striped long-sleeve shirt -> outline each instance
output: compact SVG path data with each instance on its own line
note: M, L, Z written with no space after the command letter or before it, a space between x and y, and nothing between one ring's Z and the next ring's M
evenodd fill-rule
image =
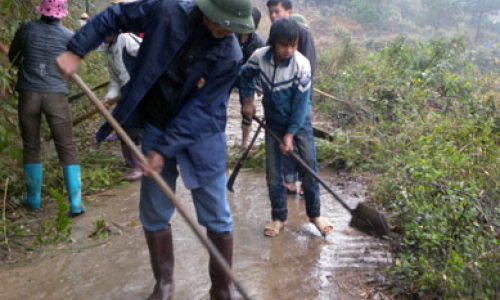
M271 47L267 46L256 50L242 69L240 87L241 98L245 99L253 96L257 84L262 87L264 96L263 101L266 122L281 126L286 126L288 133L295 135L299 129L303 127L307 116L311 114L311 104L310 100L311 86L311 67L308 59L296 50L293 56L277 65L274 64L274 55Z

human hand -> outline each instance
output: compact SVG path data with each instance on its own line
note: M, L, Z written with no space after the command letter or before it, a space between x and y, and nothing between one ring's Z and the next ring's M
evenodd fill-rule
M65 80L69 80L73 74L77 73L80 67L81 62L81 58L77 55L74 53L70 51L66 51L61 54L57 57L55 62L56 66L59 70L63 79Z
M286 155L288 155L289 150L290 151L293 151L293 135L289 133L288 133L283 136L283 141L279 146L282 153Z
M104 99L103 98L102 103L106 110L110 110L110 105L109 103L110 99Z
M152 150L147 154L148 165L142 164L144 163L139 163L140 166L143 172L143 176L150 177L154 172L159 173L162 171L164 163L164 159L162 155L159 153L153 150Z
M253 102L254 102L253 98L246 98L245 101L245 103L242 110L243 114L247 119L252 120L253 116L255 112L255 108Z

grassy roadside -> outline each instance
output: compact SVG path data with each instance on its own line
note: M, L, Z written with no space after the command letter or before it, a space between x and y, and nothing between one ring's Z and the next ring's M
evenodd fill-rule
M362 49L348 41L338 48L322 56L319 61L319 88L339 97L342 101L320 98L314 100L322 117L330 118L338 127L335 144L318 145L320 159L353 171L371 171L377 174L374 196L389 212L399 236L394 242L397 253L396 265L391 269L393 293L400 298L455 299L495 299L500 285L499 235L500 225L499 197L500 166L500 102L498 76L500 69L494 61L499 45L489 49L469 49L462 40L435 40L423 43L401 38L377 53ZM482 65L474 64L480 57Z

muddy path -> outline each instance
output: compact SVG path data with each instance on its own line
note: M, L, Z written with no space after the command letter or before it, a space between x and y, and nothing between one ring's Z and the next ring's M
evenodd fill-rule
M256 300L295 300L340 300L363 299L367 290L366 283L376 277L383 268L393 261L383 241L362 234L348 227L350 216L326 191L322 190L322 215L331 220L336 231L324 240L313 225L308 222L303 201L294 196L288 198L289 222L284 231L276 238L265 237L262 233L264 225L270 218L270 209L264 173L250 170L243 170L236 181L234 194L228 193L234 220L235 251L234 256L234 269L236 276ZM74 220L72 236L77 241L60 249L48 249L30 264L0 270L0 300L37 299L63 300L72 299L91 299L128 300L145 299L152 289L154 284L148 253L138 215L139 182L127 186L114 189L96 196L96 200L88 203L88 213ZM208 276L208 256L183 219L176 213L172 222L176 262L175 269L175 300L209 300L208 291L210 284ZM364 199L365 189L363 185L355 179L339 176L327 170L322 170L321 174L352 207ZM177 193L190 215L195 215L190 195L179 179ZM104 221L111 230L110 236L104 240L88 237L94 232L96 221ZM236 106L232 106L228 134L234 144L239 136Z

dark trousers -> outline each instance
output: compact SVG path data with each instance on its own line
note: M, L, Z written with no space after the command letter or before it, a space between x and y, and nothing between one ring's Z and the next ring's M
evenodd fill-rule
M18 113L22 139L23 141L23 164L36 164L41 162L40 153L41 149L40 142L40 130L42 113L44 114L50 128L59 159L63 166L78 164L77 152L72 140L72 122L67 95L58 93L49 93L21 92L18 104Z
M283 182L283 165L286 156L279 149L280 144L273 139L267 132L265 137L266 155L266 176L272 210L271 213L272 220L286 221L288 215L286 191ZM311 123L309 117L305 124L294 136L294 151L314 172L318 173L318 167ZM320 196L319 185L312 175L305 172L302 180L307 216L310 218L315 218L320 216ZM268 121L267 125L276 134L282 138L286 132L286 127L277 126Z

